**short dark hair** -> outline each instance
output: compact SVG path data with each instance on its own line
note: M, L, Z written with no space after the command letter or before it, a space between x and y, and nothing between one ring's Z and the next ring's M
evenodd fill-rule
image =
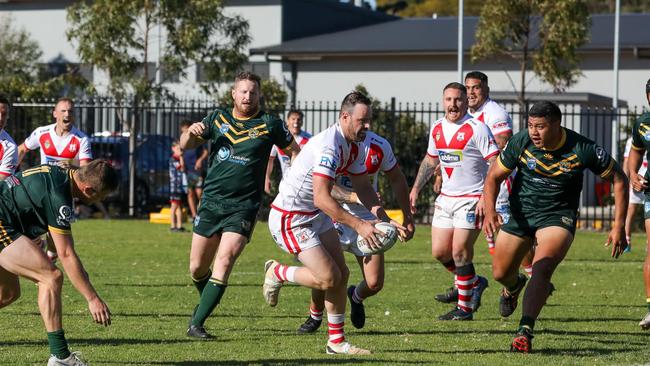
M646 89L646 94L649 94L650 92L650 79L648 79L648 81L646 82L645 91Z
M55 104L55 109L57 105L62 102L69 102L73 107L75 103L74 102L71 98L67 97L62 97L58 99L57 100Z
M533 104L528 113L529 117L544 118L549 122L561 122L562 113L559 107L555 103L548 101L540 101Z
M4 95L0 94L0 104L4 104L11 108L11 103L10 103L8 98Z
M476 79L481 81L481 83L487 85L488 83L488 76L482 72L478 71L473 71L468 73L467 73L465 77L465 80L470 79Z
M117 189L119 182L119 177L116 171L109 162L103 159L97 159L78 169L79 180L89 184L96 192L111 192Z
M467 91L466 87L462 84L457 82L452 82L448 84L443 88L443 93L448 89L456 89L460 91L461 91L462 94L466 96L467 95Z
M302 120L303 116L304 118L304 113L300 110L296 109L290 109L287 114L287 118L294 114L298 114Z
M341 104L340 113L347 110L350 114L356 104L364 104L370 107L371 101L367 96L362 93L358 91L352 91L345 96Z
M237 74L235 78L235 84L240 81L244 80L248 80L256 83L258 87L261 87L261 78L257 75L249 71L242 71Z
M182 120L179 124L180 127L187 127L191 126L193 122L189 120Z

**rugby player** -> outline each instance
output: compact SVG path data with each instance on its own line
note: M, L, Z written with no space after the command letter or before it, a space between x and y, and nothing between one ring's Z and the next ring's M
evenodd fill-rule
M632 149L630 153L628 164L628 168L630 172L637 172L642 164L642 155L645 150L645 159L650 158L650 112L646 112L637 119L633 127L632 134ZM648 199L650 192L649 186L650 176L650 171L646 171L644 175L638 174L631 174L631 184L634 190L638 192L644 192L645 198L644 212L645 226L646 233L648 233L650 228L650 205ZM650 329L650 245L647 241L648 248L643 268L644 281L646 294L646 302L648 311L639 324L640 327L645 330ZM648 103L650 104L650 78L646 84L645 90Z
M632 137L627 139L624 152L624 159L622 168L630 181L629 203L625 225L626 239L628 243L628 246L625 251L630 253L631 249L632 228L638 207L644 204L645 198L644 193L635 191L633 187L628 163L630 152L632 149ZM648 166L648 162L646 156L643 156L642 163L637 173L642 176L644 176Z
M296 142L301 149L308 142L311 137L311 135L302 129L304 113L301 110L291 109L287 114L287 119L286 124L288 129ZM278 158L281 167L282 177L286 176L290 167L291 160L289 155L285 154L281 149L279 149L274 145L270 154L266 172L265 183L265 191L267 194L271 194L271 175L274 168L275 159Z
M465 86L456 82L446 85L443 91L443 103L445 110L445 117L435 122L430 130L427 154L422 161L413 187L410 194L411 211L415 213L415 206L419 194L440 163L443 182L440 195L436 199L431 231L432 245L432 255L446 267L450 272L455 273L455 284L458 289L457 305L448 313L440 316L439 320L472 320L474 312L479 308L481 295L488 285L487 279L477 275L473 263L474 244L480 231L480 225L483 214L483 201L481 194L489 163L495 161L499 150L487 126L483 123L474 120L467 112L468 99Z
M26 278L38 284L38 305L46 330L51 355L47 366L68 365L86 366L77 353L69 351L62 324L62 295L63 274L33 242L39 235L49 232L56 248L62 265L71 283L86 300L94 322L107 326L111 324L111 312L91 284L89 277L76 253L70 224L73 219L73 197L87 203L98 201L117 188L119 177L110 164L103 160L96 160L81 168L69 170L56 166L41 165L9 177L0 185L0 233L0 307L5 307L20 297L20 286L18 277Z
M14 173L17 165L18 153L17 145L11 136L7 133L6 128L10 110L10 101L4 96L0 94L0 180L3 180Z
M615 207L615 221L607 241L613 245L612 256L617 258L626 247L624 227L628 196L628 181L618 163L602 148L582 135L561 126L561 111L553 102L543 101L534 104L529 110L528 128L513 136L495 164L490 167L484 190L486 216L483 223L483 229L487 235L494 235L499 228L493 260L493 278L505 286L500 295L499 311L503 317L510 316L516 308L518 296L526 285L527 277L517 272L522 259L530 250L534 239L537 243L533 263L533 274L524 294L522 315L517 333L511 344L511 352L531 352L535 321L552 289L550 284L551 276L570 248L575 233L580 195L583 182L583 171L588 168L595 174L614 183ZM510 200L511 216L505 223L496 212L495 205L500 183L508 177L514 169L518 170L512 189Z
M412 215L410 211L408 197L409 192L406 179L397 162L390 144L386 139L371 131L367 131L365 139L360 146L368 175L375 191L378 192L378 175L381 170L389 180L399 206L402 210L404 220L402 224L406 229L406 236L402 240L407 241L411 239L415 229ZM376 295L382 290L384 283L384 253L371 255L362 253L355 244L358 236L356 231L350 227L335 221L334 225L343 249L355 255L364 279L356 286L350 286L347 293L351 309L350 317L354 328L361 329L365 324L365 310L363 302L366 298ZM378 219L362 205L353 189L350 177L346 174L337 176L335 185L332 191L332 195L347 212L363 220L374 221ZM298 333L311 333L317 330L321 324L324 307L324 291L313 289L312 293L309 314L306 321L298 328Z
M260 109L260 78L251 72L241 72L236 77L231 93L234 103L233 110L216 109L201 121L193 124L180 136L181 149L191 149L209 141L211 148L207 175L197 215L194 221L190 258L190 271L193 282L200 294L199 304L195 307L187 332L187 336L199 339L213 338L204 328L204 323L220 301L227 287L229 277L236 261L250 239L253 232L263 193L266 166L271 148L275 144L287 154L294 155L298 153L298 147L282 121Z
M358 92L351 92L343 100L339 114L339 121L312 138L294 161L287 177L281 181L279 194L274 200L269 218L269 229L277 245L284 251L295 255L304 266L288 266L271 259L265 263L265 277L263 292L266 303L276 307L280 289L285 282L296 283L309 288L325 291L325 306L327 314L329 336L326 348L327 354L371 354L368 350L351 345L345 338L344 329L346 298L346 289L349 271L346 265L338 235L333 225L332 220L353 228L374 249L381 245L376 235L382 235L374 226L374 222L358 218L345 211L331 195L332 187L337 176L345 173L349 175L351 184L359 199L377 218L395 224L400 230L405 230L402 226L390 220L381 206L367 176L363 153L359 144L365 139L372 116L369 98Z

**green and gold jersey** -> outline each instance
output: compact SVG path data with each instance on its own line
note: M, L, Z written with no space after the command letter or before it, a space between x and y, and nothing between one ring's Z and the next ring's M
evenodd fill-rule
M509 173L517 167L517 171L510 196L510 204L513 214L520 213L525 214L529 213L552 212L559 210L578 210L580 194L583 184L583 171L588 168L595 174L604 178L609 176L617 168L617 162L601 147L589 139L571 130L562 128L562 138L556 147L551 149L544 149L535 147L530 138L527 130L521 131L511 138L506 147L497 160L501 168Z
M55 166L43 165L23 171L13 176L7 177L0 185L0 225L9 225L15 230L30 238L34 239L48 231L70 234L70 225L73 218L72 181L72 171Z
M633 126L632 133L632 148L636 150L645 150L646 156L650 160L650 111L641 115L635 122ZM645 179L650 181L650 169L645 172Z
M210 141L211 147L207 176L203 188L203 199L222 206L228 206L239 209L256 209L260 206L269 154L274 144L283 149L291 144L293 137L286 128L284 122L276 117L261 111L251 118L246 120L241 120L234 118L231 112L217 109L201 121L206 127L201 138Z

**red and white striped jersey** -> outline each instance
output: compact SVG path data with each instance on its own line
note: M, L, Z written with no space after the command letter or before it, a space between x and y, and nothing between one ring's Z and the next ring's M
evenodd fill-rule
M288 172L290 165L291 160L291 156L286 154L283 150L274 145L270 153L270 157L279 157L279 161L283 179ZM312 136L308 133L302 130L299 135L294 137L295 140L301 150L302 150L303 146L307 143Z
M646 172L648 167L648 162L646 154L643 154L643 158L641 167L639 169L638 174L641 175L645 175ZM626 144L624 154L624 158L629 158L630 151L632 147L632 137L630 137L626 142Z
M455 123L450 122L443 118L436 121L432 126L429 138L427 154L440 160L443 182L440 194L453 197L470 196L480 196L482 191L488 167L487 160L492 157L498 155L499 150L487 126L472 119L470 115L466 115L463 119Z
M5 177L14 174L17 165L18 155L18 151L17 146L15 142L11 136L3 129L0 133L0 176Z
M35 129L29 137L24 142L25 147L29 150L40 149L41 164L55 164L60 161L66 161L71 162L75 160L81 161L88 160L92 160L92 156L90 142L87 136L74 126L65 136L58 136L55 132L55 124L51 124Z
M474 113L469 112L473 119L485 123L489 128L491 132L494 136L508 132L512 132L513 128L511 118L504 108L496 102L488 98Z
M368 131L362 145L360 146L362 156L365 162L366 170L375 191L378 191L378 175L380 171L387 172L397 167L397 161L390 144L387 140L373 132ZM351 204L343 203L342 207L348 211L358 216L368 211L362 204ZM337 177L336 181L338 185L343 187L349 191L353 190L351 182L348 175L344 174Z
M366 170L363 157L360 151L360 147L356 142L349 143L344 137L340 125L337 123L311 138L294 160L287 176L280 182L279 193L272 205L280 210L305 213L312 213L318 211L313 202L313 177L318 176L333 180L339 175L346 173L351 174L365 174Z

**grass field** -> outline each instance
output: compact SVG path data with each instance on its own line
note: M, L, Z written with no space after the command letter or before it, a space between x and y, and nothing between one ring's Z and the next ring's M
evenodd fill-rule
M218 339L208 342L193 341L185 336L189 313L199 298L188 277L188 257L191 234L169 233L166 226L139 221L115 221L87 220L74 225L77 248L96 288L109 305L114 315L113 325L105 329L92 322L86 303L66 279L64 287L64 325L72 350L80 350L92 365L302 365L306 364L435 365L625 365L650 363L650 332L642 332L637 324L645 312L641 265L646 251L640 244L617 260L612 260L603 245L605 233L580 232L566 260L561 264L553 280L557 288L538 320L533 355L510 354L507 350L520 316L520 309L509 319L501 319L498 313L498 286L493 280L484 295L482 307L471 322L440 322L436 317L449 310L449 306L435 302L433 295L449 286L452 277L438 264L434 264L429 253L429 228L421 225L412 243L397 246L387 253L387 278L383 293L366 301L367 320L365 329L356 330L347 322L347 336L353 343L374 350L374 355L354 358L325 355L326 330L322 327L316 335L300 336L294 332L307 315L308 290L293 286L283 288L277 308L268 308L261 295L262 267L267 257L290 261L272 242L265 223L259 223L253 240L236 265L225 299L205 325ZM16 303L0 311L0 364L19 365L45 364L49 355L43 326L36 306L36 287L28 281L22 281L23 295ZM484 240L480 239L475 262L477 271L490 279L490 260ZM359 271L350 256L351 282L359 282ZM643 241L638 234L636 243Z

